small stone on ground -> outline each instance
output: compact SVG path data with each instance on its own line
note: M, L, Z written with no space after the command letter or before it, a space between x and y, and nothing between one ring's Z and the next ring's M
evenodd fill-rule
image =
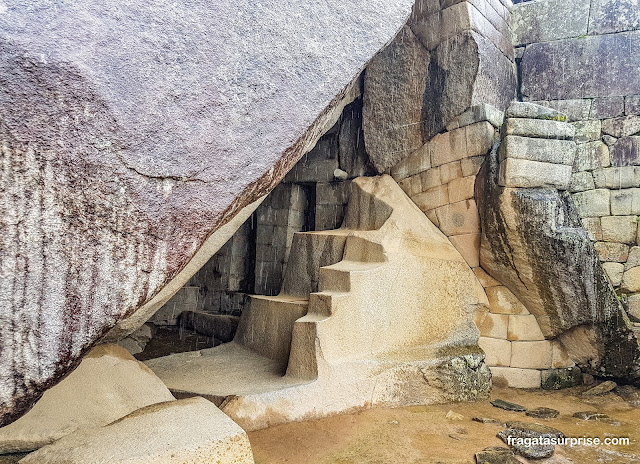
M524 406L499 399L491 400L491 404L495 407L503 409L509 411L523 412L528 410Z
M555 428L539 424L517 421L511 421L506 424L507 428L497 434L514 452L528 459L540 459L550 457L555 452L555 445L549 443L545 443L544 440L563 438L564 434ZM532 443L528 446L525 442L526 439L543 440L543 443Z
M540 407L530 410L525 413L528 416L541 419L556 418L560 414L558 410L553 409L544 407Z
M475 454L476 464L519 464L520 462L516 458L513 452L509 448L499 447L489 447Z
M583 396L594 396L601 395L607 393L611 391L618 386L614 381L604 381L598 385L582 393Z

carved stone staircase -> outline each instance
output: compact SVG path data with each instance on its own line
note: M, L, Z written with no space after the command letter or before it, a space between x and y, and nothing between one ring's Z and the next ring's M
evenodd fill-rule
M254 429L289 421L324 416L376 404L397 406L455 400L475 399L488 393L490 375L477 344L478 332L473 322L475 311L486 311L486 295L470 268L444 235L427 219L389 176L356 179L343 225L339 230L295 233L281 293L276 296L252 296L250 306L243 313L233 342L202 351L177 354L148 361L147 365L162 379L177 397L204 396L219 404L222 410L247 429Z

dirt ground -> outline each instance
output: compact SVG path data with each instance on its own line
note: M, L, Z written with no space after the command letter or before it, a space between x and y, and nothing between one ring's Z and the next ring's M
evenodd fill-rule
M352 414L305 422L288 424L249 433L256 464L359 464L472 463L476 452L488 446L506 446L495 434L505 428L500 425L484 424L470 420L475 416L493 418L502 422L513 420L536 422L557 428L570 437L630 437L629 446L569 447L556 447L556 454L547 460L533 461L542 464L580 463L640 463L640 408L634 407L612 392L599 397L582 397L581 393L588 388L583 386L555 392L494 388L490 399L498 398L517 403L528 408L545 407L560 410L560 416L555 419L534 419L521 412L509 412L492 406L488 401L402 408L398 409L376 408ZM621 425L575 419L572 414L580 411L594 411L607 414ZM451 410L462 415L464 419L460 421L449 420L444 417Z

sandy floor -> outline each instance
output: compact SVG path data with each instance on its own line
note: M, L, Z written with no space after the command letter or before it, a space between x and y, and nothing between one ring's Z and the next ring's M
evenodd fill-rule
M492 399L499 398L518 403L530 409L541 406L557 409L562 414L556 419L532 419L523 413L509 412L493 407L489 401L395 409L377 408L359 413L300 423L289 424L249 433L256 464L270 464L283 463L306 464L457 463L472 463L476 452L488 446L505 446L495 435L504 427L475 422L470 419L475 416L490 417L501 421L520 420L543 423L558 428L568 436L581 437L630 437L630 446L612 446L569 448L556 446L556 455L545 462L562 463L640 463L640 408L634 408L612 392L597 398L580 397L586 386L558 392L530 391L493 388ZM577 411L595 411L603 413L620 422L619 426L589 421L583 421L570 416ZM444 417L449 410L464 415L463 421L450 421Z

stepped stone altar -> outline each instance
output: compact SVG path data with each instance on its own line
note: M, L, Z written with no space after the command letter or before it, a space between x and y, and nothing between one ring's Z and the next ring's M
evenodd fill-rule
M482 287L464 260L447 239L410 200L389 176L354 179L343 227L336 230L296 233L281 293L274 297L254 296L243 314L233 343L193 353L183 353L148 361L148 365L178 397L199 395L218 403L223 411L246 429L260 428L286 421L320 417L370 405L394 406L482 398L488 394L490 374L477 347L478 331L473 321L476 314L486 312L487 301Z

